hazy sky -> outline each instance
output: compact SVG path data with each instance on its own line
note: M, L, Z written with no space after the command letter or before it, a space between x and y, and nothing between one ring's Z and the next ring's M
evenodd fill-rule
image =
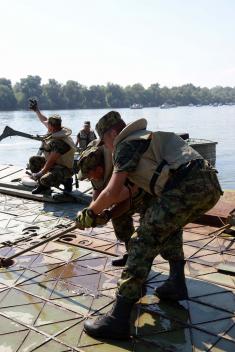
M63 83L71 79L87 86L112 82L123 86L140 82L146 87L157 82L162 86L182 85L190 82L198 86L207 86L224 85L235 86L235 0L0 0L0 44L1 48L0 77L11 79L13 83L28 75L39 75L45 83L51 77Z

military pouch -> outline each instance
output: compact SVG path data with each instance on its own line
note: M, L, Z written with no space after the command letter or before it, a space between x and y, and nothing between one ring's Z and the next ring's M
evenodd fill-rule
M166 184L169 178L170 171L169 166L165 160L163 160L157 168L154 173L151 179L150 184L150 190L152 194L156 195L160 195Z
M218 174L218 171L214 168L205 160L204 161L204 166L201 170L204 175L205 183L207 183L209 179L209 181L215 188L215 189L219 190L220 194L223 195L223 190L222 190L216 174Z
M189 161L188 163L181 165L178 169L174 170L170 170L170 176L169 180L166 185L165 190L169 190L173 188L178 186L183 179L188 176L188 175L193 169L197 170L195 169L201 170L204 166L204 160L202 159L197 159L195 160Z

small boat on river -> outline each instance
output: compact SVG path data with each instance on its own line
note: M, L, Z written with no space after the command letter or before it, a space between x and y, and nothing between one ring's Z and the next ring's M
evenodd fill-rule
M141 104L134 103L136 104L132 104L130 107L130 109L142 109L143 107L143 105Z

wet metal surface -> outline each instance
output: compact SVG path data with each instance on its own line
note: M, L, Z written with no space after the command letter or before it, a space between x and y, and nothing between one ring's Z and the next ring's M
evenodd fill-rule
M30 239L46 233L50 230L52 230L59 225L67 224L69 219L74 219L77 213L83 206L76 204L60 204L40 203L35 201L18 198L0 194L0 243L9 242L14 242L27 237Z
M85 231L75 231L59 242L50 242L17 258L10 268L0 268L0 352L7 352L55 352L65 351L110 352L118 352L131 351L135 352L170 351L184 352L213 351L235 352L235 276L218 272L216 268L221 263L235 266L235 251L234 236L230 234L218 234L218 228L197 224L189 224L184 231L185 254L187 259L186 270L189 299L178 303L161 302L154 294L154 289L168 278L168 264L160 256L156 258L146 284L146 294L133 308L131 327L133 337L128 341L100 341L87 336L83 330L84 320L91 316L97 316L109 311L114 299L118 279L122 270L111 266L112 257L124 252L123 245L116 242L112 227L110 223L104 227ZM20 227L13 226L15 234L25 226L39 226L40 231L49 231L58 222L68 221L64 216L72 216L78 209L53 205L47 206L48 213L41 203L13 198L0 195L0 209L14 213ZM9 256L21 250L26 244L19 243L13 247L7 246L0 247L0 256ZM135 224L139 223L136 215Z

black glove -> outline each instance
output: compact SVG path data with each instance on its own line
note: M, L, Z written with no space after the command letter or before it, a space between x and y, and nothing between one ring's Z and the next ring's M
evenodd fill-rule
M105 209L102 213L96 216L96 225L103 225L107 224L109 220L110 220L112 216L112 212L108 209Z
M35 112L38 110L38 104L36 99L34 98L30 98L29 101L29 109Z

